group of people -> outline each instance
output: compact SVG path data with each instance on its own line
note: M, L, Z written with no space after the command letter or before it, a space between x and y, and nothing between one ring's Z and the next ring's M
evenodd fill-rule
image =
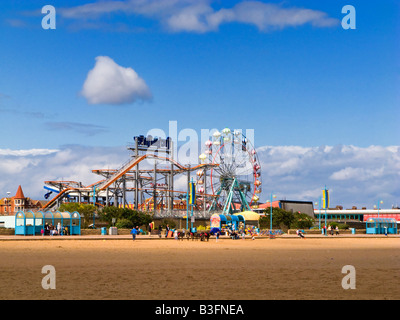
M167 224L165 228L165 238L167 238L170 233L171 230L172 232L172 234L177 241L178 239L178 234L179 234L177 229L171 229L169 225ZM161 224L158 228L158 235L160 239L162 236L162 229L163 231ZM182 231L182 232L184 236L186 232L184 228Z
M168 224L166 225L165 238L167 238L171 230L172 232L172 234L175 240L178 240L179 234L178 230L174 228L172 231ZM158 233L160 239L162 236L162 227L160 224L159 228L159 232ZM186 230L184 229L182 229L182 233L181 237L185 237L186 233Z
M160 239L162 236L162 229L163 231L161 224L158 228L158 235ZM169 237L168 236L168 232L169 234L170 228L168 224L166 226L165 238Z
M330 225L329 225L326 230L327 233L326 234L330 233L333 236L335 232L337 236L338 234L339 236L339 230L338 226L334 227Z
M133 239L133 241L135 240L137 235L141 233L139 232L142 232L142 230L137 226L133 228L132 229L130 233L132 235Z
M58 222L56 226L55 225L46 223L44 227L41 231L42 236L47 235L52 235L50 236L59 235L68 235L69 233L68 227L66 226L62 226L60 222Z
M168 236L173 237L177 240L181 237L185 237L186 233L191 231L183 229L179 231L175 228L171 229L168 223L165 227L165 235L163 231L163 228L160 224L157 229L158 230L157 234L160 239L164 235L166 239ZM236 231L234 227L232 230L226 229L227 235L232 239L240 239L245 240L246 234L246 229L242 228ZM134 241L136 237L141 231L137 225L130 231ZM216 242L220 238L221 231L217 232L212 232L210 233L216 236ZM151 230L154 228L154 224L149 224L148 228L149 230L149 234L151 234ZM255 233L249 231L253 241L255 238Z

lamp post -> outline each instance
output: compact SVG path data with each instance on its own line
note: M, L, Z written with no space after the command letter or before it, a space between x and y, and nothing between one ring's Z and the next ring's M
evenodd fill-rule
M383 204L383 201L381 200L379 200L377 204L378 205L374 205L374 208L378 210L378 217L379 219L380 204Z
M272 192L271 194L271 199L266 201L268 202L266 203L270 202L270 229L272 232L272 203L274 198L276 198L276 194L275 196Z
M326 237L327 235L327 210L329 206L329 192L326 188L326 184L325 187L323 191L323 196L324 200L323 204L325 211L325 222L324 231ZM320 198L321 200L322 202L322 198Z

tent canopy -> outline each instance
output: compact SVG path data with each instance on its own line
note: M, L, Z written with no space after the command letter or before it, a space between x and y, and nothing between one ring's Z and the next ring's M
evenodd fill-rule
M260 219L260 215L252 211L245 211L243 212L242 212L234 214L235 215L242 215L244 217L245 221L258 221Z

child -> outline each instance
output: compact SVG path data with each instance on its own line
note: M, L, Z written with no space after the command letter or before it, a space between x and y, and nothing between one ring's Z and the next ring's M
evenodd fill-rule
M301 231L301 230L298 229L296 232L298 236L301 236L299 237L304 238L304 236Z
M136 236L138 232L136 228L132 228L131 232L129 232L133 235L132 236L134 242L136 238Z

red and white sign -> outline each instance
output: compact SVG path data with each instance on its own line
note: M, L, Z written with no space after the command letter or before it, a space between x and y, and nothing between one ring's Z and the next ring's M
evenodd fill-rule
M394 219L398 222L400 223L400 214L379 214L379 218ZM371 218L378 218L378 214L364 214L363 216L363 220L364 222Z

